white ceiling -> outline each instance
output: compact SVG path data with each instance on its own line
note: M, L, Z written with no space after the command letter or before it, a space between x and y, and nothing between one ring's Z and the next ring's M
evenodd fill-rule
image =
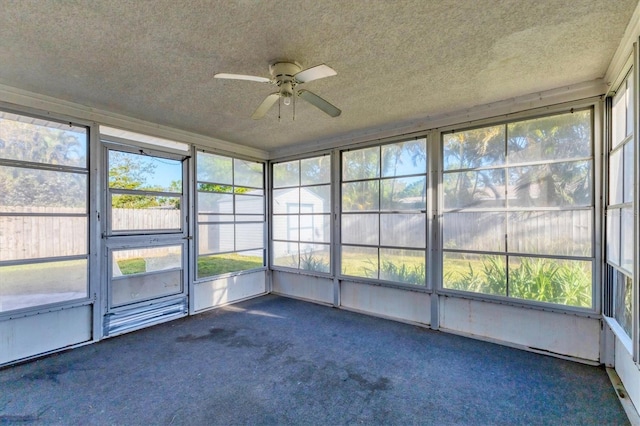
M58 98L87 106L268 151L335 138L425 117L464 109L532 93L602 78L639 0L418 0L414 1L370 0L282 0L184 0L122 1L0 0L0 84ZM343 109L341 117L331 118L310 105L299 101L294 122L289 108L285 109L279 122L277 105L260 121L251 120L251 114L273 87L262 83L213 79L214 74L220 72L268 76L268 64L277 59L296 60L305 68L326 62L339 74L303 86Z

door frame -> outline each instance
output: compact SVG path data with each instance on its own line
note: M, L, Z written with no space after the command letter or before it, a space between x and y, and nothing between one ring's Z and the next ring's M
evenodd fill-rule
M102 155L102 172L100 178L102 188L101 197L103 218L100 222L101 238L100 244L102 259L101 283L100 324L96 326L102 339L188 315L190 284L190 270L191 230L189 226L190 193L189 182L191 151L181 152L161 147L153 147L146 143L105 136L100 139L100 151ZM124 231L112 230L111 193L109 186L109 151L115 151L180 161L182 165L182 190L180 198L180 227L173 229L149 229ZM181 246L181 287L179 292L134 301L112 307L112 276L113 272L112 253L116 250L157 248L165 246ZM167 196L176 193L140 190L140 195L150 195Z

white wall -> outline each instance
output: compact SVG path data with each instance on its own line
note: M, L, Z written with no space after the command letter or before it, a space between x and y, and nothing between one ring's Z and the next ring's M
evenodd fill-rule
M279 271L272 271L272 293L297 298L318 303L333 305L334 301L333 279L302 274Z
M618 338L615 338L615 369L623 384L629 397L633 403L635 407L639 407L640 401L640 370L637 364L633 360L631 355Z
M340 306L347 309L405 322L428 326L431 322L431 295L427 293L418 291L410 291L396 288L379 286L346 281L342 281L340 288Z
M77 307L56 310L49 312L43 312L37 315L19 317L8 320L0 321L0 365L58 350L92 340L92 305L86 305Z
M266 293L266 272L262 270L251 273L248 273L217 279L199 282L193 285L191 313L195 313L201 311L235 302Z
M468 336L551 355L559 355L590 363L600 363L600 319L546 311L452 297L440 297L439 312L440 330Z

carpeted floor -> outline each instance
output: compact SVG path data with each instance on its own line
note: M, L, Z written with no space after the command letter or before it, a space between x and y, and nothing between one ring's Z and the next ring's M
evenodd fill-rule
M603 368L592 367L399 323L276 296L265 296L215 311L167 323L13 367L0 370L0 424L157 425L314 424L448 424L625 424L629 423Z

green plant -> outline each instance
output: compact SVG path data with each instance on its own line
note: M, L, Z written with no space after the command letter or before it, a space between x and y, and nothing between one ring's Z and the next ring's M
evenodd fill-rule
M380 270L380 279L397 282L421 285L425 285L425 268L424 264L410 265L403 263L399 265L390 261L383 261Z
M479 261L467 261L467 269L447 271L444 275L445 288L488 294L501 295L506 295L506 269L504 263L503 258L498 256L488 256L485 260Z
M330 272L330 267L329 263L320 257L315 257L312 252L305 252L300 258L300 269L311 271L322 272Z
M522 258L519 265L510 269L509 276L509 295L513 297L524 299L555 303L559 295L556 276L559 272L559 266L555 263L551 262L546 259L536 259Z
M578 263L572 263L560 269L558 276L559 285L562 288L561 297L558 302L567 305L585 307L591 307L592 303L592 290L591 275L588 270Z
M592 288L590 271L584 262L570 261L542 258L516 258L519 260L510 259L508 276L503 256L488 256L480 260L458 260L450 261L449 270L444 272L444 284L446 288L479 293L501 295L522 299L580 307L592 307ZM466 270L460 266L466 262Z
M489 256L483 263L484 287L484 292L491 294L503 295L506 294L507 278L507 274L504 259L502 256Z

